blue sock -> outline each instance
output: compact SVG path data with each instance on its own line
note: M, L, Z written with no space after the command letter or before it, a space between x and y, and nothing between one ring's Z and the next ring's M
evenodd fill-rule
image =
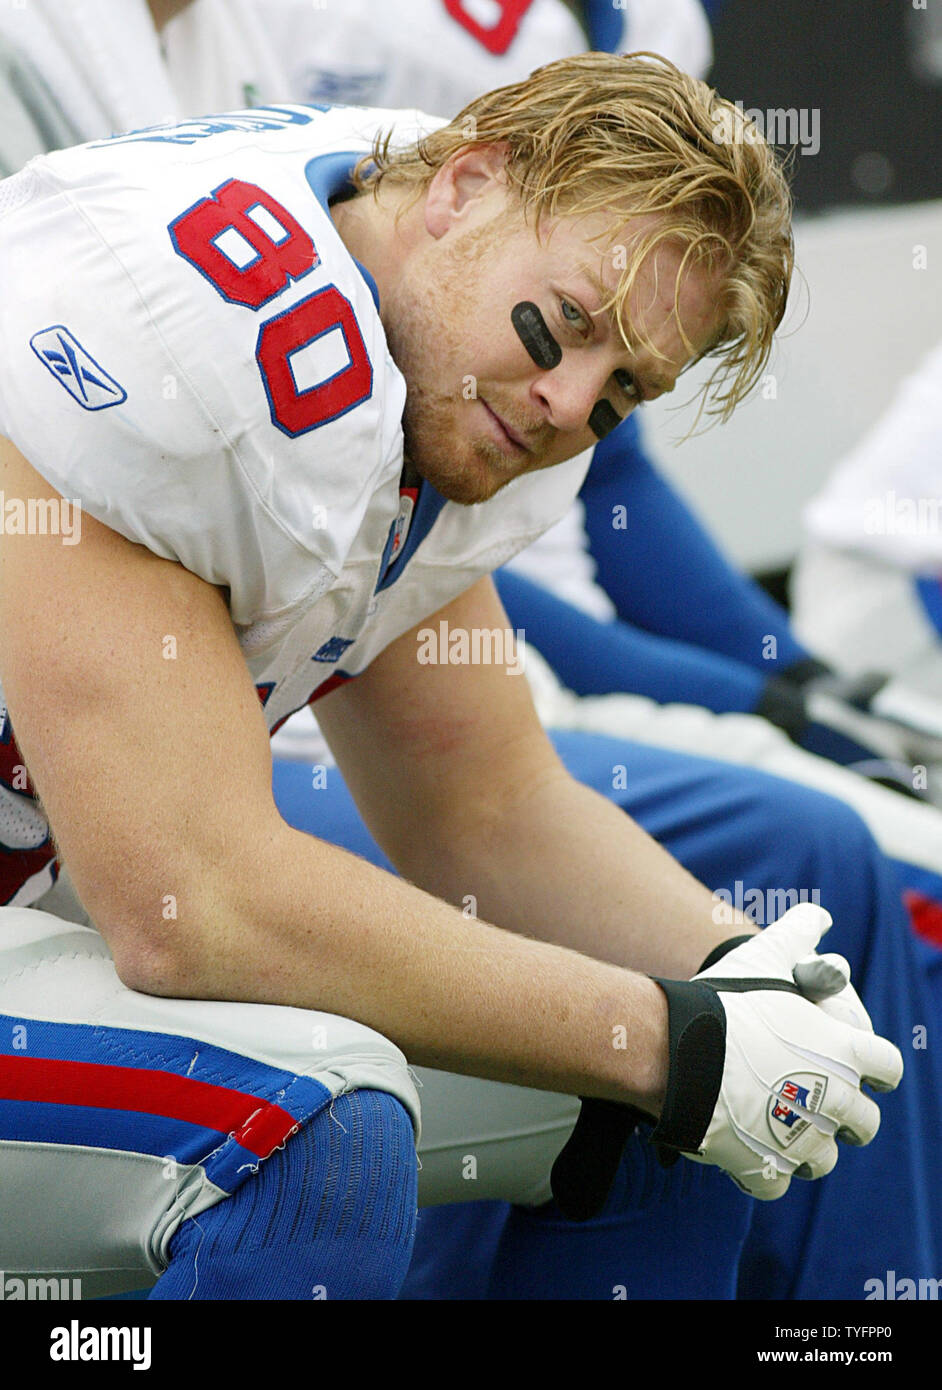
M398 1100L384 1092L363 1089L339 1097L286 1142L229 1198L181 1225L170 1245L171 1263L150 1294L151 1299L220 1299L233 1300L394 1299L409 1267L415 1231L417 1170L411 1121Z

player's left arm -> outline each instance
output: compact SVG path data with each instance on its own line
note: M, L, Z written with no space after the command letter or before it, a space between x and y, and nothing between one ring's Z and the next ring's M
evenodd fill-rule
M391 645L358 678L318 702L318 717L355 799L374 836L406 878L442 898L504 928L573 948L601 960L664 976L690 977L716 944L752 927L714 916L718 901L617 806L573 779L561 763L537 717L526 680L507 653L508 664L422 664L431 647L418 634L447 622L449 632L510 628L489 576Z

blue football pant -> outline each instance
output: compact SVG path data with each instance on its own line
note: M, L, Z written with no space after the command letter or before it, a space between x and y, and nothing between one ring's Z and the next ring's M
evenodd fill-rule
M623 619L605 622L573 606L522 575L506 569L496 572L495 581L512 629L525 631L528 640L550 664L563 685L578 695L630 694L644 696L661 704L680 703L700 706L715 713L758 713L771 678L785 673L783 660L765 662L765 670L680 638L644 630ZM828 726L809 720L796 741L806 751L845 765L865 761L872 755L869 749ZM730 628L736 630L735 616L729 613Z
M631 416L596 446L580 495L585 509L585 528L599 583L610 597L621 620L637 628L729 658L730 662L759 671L763 677L781 673L809 654L793 635L787 613L755 582L729 561L680 495L654 467L646 453L638 416ZM774 656L767 638L775 637Z

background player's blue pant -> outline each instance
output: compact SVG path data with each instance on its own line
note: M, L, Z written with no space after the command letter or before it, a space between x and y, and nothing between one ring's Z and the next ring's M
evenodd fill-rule
M752 713L757 709L769 671L762 673L737 660L686 641L651 633L622 620L606 621L595 618L512 570L502 569L494 577L512 627L524 629L527 639L548 661L563 684L578 695L601 695L626 692L641 695L661 703L681 702L699 705L716 712Z
M535 593L501 591L514 626L521 626L568 686L580 694L626 691L659 700L698 704L717 712L756 712L770 678L782 676L811 654L794 637L787 613L756 582L732 565L683 499L654 467L645 452L639 420L633 415L597 445L580 496L585 509L585 527L599 582L616 608L618 624L599 624L573 610L548 612ZM797 739L806 750L847 765L868 759L872 752L832 729L810 721ZM582 689L587 670L592 670L593 689ZM580 665L580 649L591 650L591 660Z
M921 575L916 581L916 588L925 614L942 637L942 575Z
M415 1256L403 1297L613 1297L622 1286L630 1297L750 1297L864 1297L864 1283L891 1268L910 1277L936 1278L942 1265L942 1212L937 1155L942 1127L942 1063L934 1046L919 1047L922 1026L931 1034L942 1012L940 954L913 935L901 896L910 874L883 857L860 819L841 802L761 773L587 734L555 734L554 743L573 775L617 802L708 886L750 903L750 889L764 893L771 921L789 905L769 890L816 891L835 921L823 948L847 954L877 1029L901 1046L907 1070L898 1092L880 1099L884 1126L871 1147L842 1151L836 1171L817 1184L794 1183L784 1200L764 1205L744 1197L723 1174L684 1161L663 1174L638 1137L630 1142L620 1178L604 1216L584 1227L559 1221L552 1206L535 1212L487 1202L421 1213ZM289 822L386 864L363 827L336 770L328 774L328 787L314 792L304 765L277 763L273 780L279 808ZM922 887L942 898L942 884L922 873ZM628 789L612 790L617 768Z
M809 654L791 634L787 614L753 581L731 564L687 505L651 464L645 453L638 421L633 415L597 445L580 496L585 508L585 523L598 580L611 599L621 619L647 631L699 646L764 674L781 673ZM767 657L769 635L776 637L775 658Z
M494 577L512 628L524 630L527 638L548 661L563 684L578 695L601 695L625 692L644 696L660 703L683 703L701 706L715 712L757 713L769 679L782 674L781 662L770 661L762 671L743 661L696 645L689 641L648 632L620 619L609 622L592 617L528 579L509 570L499 570ZM872 757L870 750L830 728L809 721L797 742L807 750L845 765ZM731 609L726 615L731 631L737 628L737 613Z

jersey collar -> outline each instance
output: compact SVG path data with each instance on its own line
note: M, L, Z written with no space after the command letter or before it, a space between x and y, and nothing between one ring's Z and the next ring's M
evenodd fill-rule
M342 151L313 157L305 167L305 174L310 187L326 214L330 216L329 200L340 194L355 191L350 176L357 161L363 157L363 151ZM350 256L369 289L378 314L380 310L379 292L374 278L364 265Z

